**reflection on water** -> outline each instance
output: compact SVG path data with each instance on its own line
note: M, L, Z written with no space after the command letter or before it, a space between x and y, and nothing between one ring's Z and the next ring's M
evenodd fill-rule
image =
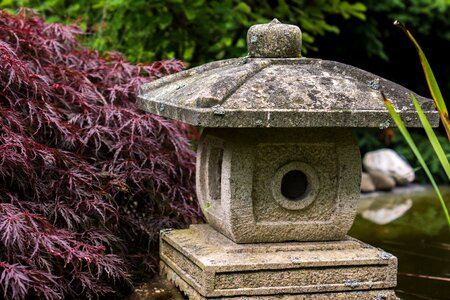
M366 197L362 199L357 217L349 235L375 246L379 247L397 256L399 263L399 269L397 295L403 299L450 299L450 231L438 200L432 191L419 191L415 190L410 193L404 193L396 195L386 195L374 197ZM450 208L450 188L444 188L444 197Z

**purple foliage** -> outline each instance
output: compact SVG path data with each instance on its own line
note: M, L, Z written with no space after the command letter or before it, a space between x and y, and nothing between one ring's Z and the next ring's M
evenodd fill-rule
M110 53L104 56L81 46L76 39L81 33L76 25L47 24L30 10L21 10L16 16L0 10L0 293L0 297L18 299L37 297L50 299L100 297L129 288L131 280L130 270L145 265L149 273L156 270L156 250L159 230L165 227L179 227L201 219L200 211L194 199L193 178L195 160L187 139L193 128L141 112L135 106L137 87L147 81L181 70L183 66L179 60L162 61L146 64L133 65L124 61L119 53Z

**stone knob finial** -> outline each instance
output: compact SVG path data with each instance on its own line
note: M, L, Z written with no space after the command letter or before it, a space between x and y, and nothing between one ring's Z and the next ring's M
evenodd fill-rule
M301 52L302 40L302 33L299 27L294 25L283 24L276 19L273 19L270 23L264 24L259 24L251 26L247 34L247 44L250 57L261 58L298 58Z

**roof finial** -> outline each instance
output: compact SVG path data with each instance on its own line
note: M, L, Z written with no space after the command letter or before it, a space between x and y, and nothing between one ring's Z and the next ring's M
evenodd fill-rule
M281 24L281 22L276 18L275 18L268 24Z
M248 51L251 57L262 58L296 58L300 56L302 41L302 34L300 28L296 26L287 24L282 24L278 19L274 18L270 23L264 24L258 24L250 27L247 36L247 41Z

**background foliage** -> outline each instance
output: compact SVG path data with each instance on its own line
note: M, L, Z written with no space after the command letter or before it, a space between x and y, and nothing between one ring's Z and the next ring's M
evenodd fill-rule
M85 43L101 51L114 49L123 53L131 61L150 61L169 58L180 58L188 64L197 65L205 62L219 59L246 55L245 35L248 27L256 23L266 22L276 17L282 21L300 25L304 33L304 43L307 50L314 49L315 38L330 33L339 33L339 28L326 20L330 16L335 15L342 19L356 18L364 21L365 6L358 2L352 4L348 1L338 0L317 0L313 1L297 0L264 1L252 0L132 0L77 0L2 0L0 7L13 10L22 6L31 7L43 15L49 21L67 23L76 22L91 35L86 37Z
M20 7L31 7L40 13L48 22L75 23L88 33L83 36L83 42L102 52L112 50L121 51L130 62L148 62L160 59L181 59L188 65L196 65L215 60L246 55L245 37L247 28L255 23L266 22L276 17L281 21L299 25L304 33L304 55L340 61L368 70L406 86L424 95L428 93L415 53L404 35L391 25L394 19L398 19L412 30L417 39L424 47L446 99L450 98L450 81L445 81L450 75L449 61L450 45L450 0L366 0L354 1L332 0L277 0L267 1L245 0L63 0L1 0L0 7L13 12Z
M445 99L450 99L450 69L450 58L448 54L450 50L450 0L384 0L380 1L374 0L364 0L363 2L367 9L365 21L351 19L344 21L334 18L330 21L341 29L339 35L329 35L325 38L317 39L316 45L320 50L309 55L344 62L367 70L403 85L425 96L429 96L429 92L414 48L402 31L392 25L394 19L398 19L410 29L424 50L440 85Z
M393 19L398 19L412 30L418 41L422 44L446 99L450 99L450 81L444 79L450 78L450 56L450 0L365 0L355 1L333 0L275 0L267 1L245 0L62 0L1 0L0 7L13 11L22 6L33 8L50 22L77 23L88 33L83 36L83 43L101 51L118 50L131 62L148 62L160 59L182 59L188 67L215 60L246 55L245 37L247 28L252 24L269 21L275 16L281 21L299 25L304 33L304 55L334 60L354 65L399 83L427 97L428 91L414 51L401 31L392 26Z

